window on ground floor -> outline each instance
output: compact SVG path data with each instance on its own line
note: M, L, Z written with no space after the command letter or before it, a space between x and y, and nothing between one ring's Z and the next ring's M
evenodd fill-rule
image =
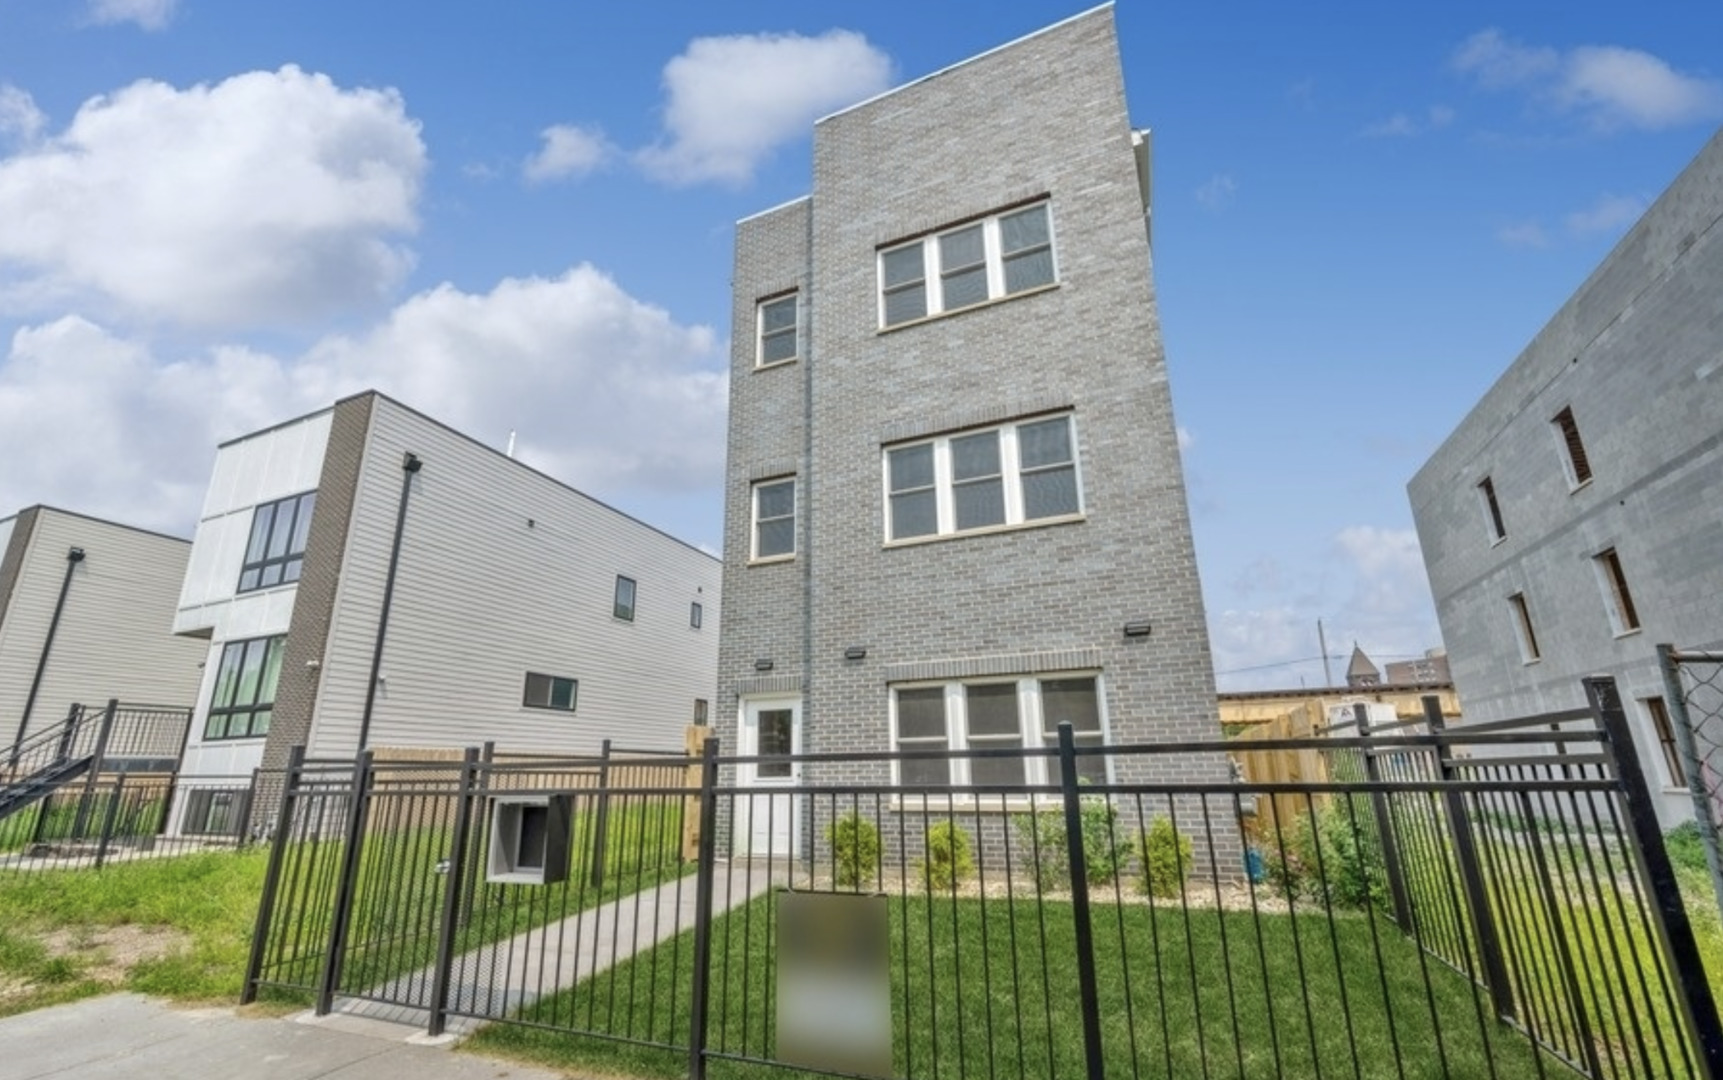
M522 705L528 707L573 712L576 708L578 688L578 679L528 672L525 677Z
M205 741L259 737L268 734L286 636L277 636L225 643L219 663L204 734Z
M1672 722L1665 700L1657 695L1642 700L1658 741L1668 781L1671 786L1685 786L1687 782L1685 769L1673 729Z
M891 703L894 749L900 752L986 750L1015 751L998 757L905 759L897 763L897 781L907 787L939 787L954 785L1010 786L1059 782L1054 759L1025 756L1022 750L1057 746L1059 723L1071 722L1078 747L1103 745L1105 739L1099 679L1093 674L984 679L893 687ZM1107 782L1107 768L1104 756L1078 757L1079 776L1097 782Z

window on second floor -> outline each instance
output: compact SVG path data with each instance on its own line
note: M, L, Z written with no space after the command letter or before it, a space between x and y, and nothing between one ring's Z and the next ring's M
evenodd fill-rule
M258 506L255 510L237 592L246 592L297 581L301 575L304 554L316 497L313 491Z
M690 627L696 630L701 629L703 624L703 606L699 601L691 602L690 611Z
M755 484L752 491L753 523L752 559L759 560L791 557L795 552L796 485L794 477L763 482Z
M616 579L613 602L613 616L617 619L625 621L633 621L635 616L636 594L636 582L631 578L619 575Z
M1611 547L1592 557L1603 590L1613 632L1618 636L1640 629L1640 622L1625 577L1619 556L1615 548Z
M980 304L987 301L1052 284L1056 276L1048 202L995 215L880 251L879 266L881 326L887 327Z
M1571 488L1577 488L1591 481L1592 473L1587 455L1571 407L1564 407L1552 420L1558 436L1563 453L1563 464Z
M1509 595L1508 599L1513 616L1516 635L1523 663L1532 663L1542 658L1532 621L1527 600L1522 592Z
M285 635L225 643L219 663L203 735L206 741L260 737L268 734L285 645Z
M798 298L796 294L760 301L757 309L758 341L756 366L763 367L794 360L799 356L798 325Z
M1477 486L1484 506L1487 527L1492 541L1499 541L1506 538L1505 524L1492 479L1486 475Z
M887 541L965 532L1080 514L1082 507L1075 456L1073 417L1062 415L890 447L885 450Z

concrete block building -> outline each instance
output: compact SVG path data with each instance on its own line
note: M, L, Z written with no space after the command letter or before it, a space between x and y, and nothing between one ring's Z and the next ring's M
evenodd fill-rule
M183 772L188 786L283 764L296 743L319 757L350 757L361 748L458 748L493 741L504 750L595 754L606 737L627 748L681 750L687 725L707 716L716 683L720 577L718 560L376 392L369 392L220 446L173 621L176 632L203 640L205 666Z
M812 194L739 222L736 239L718 735L743 754L1042 745L1067 718L1083 743L1219 738L1215 691L1151 272L1147 139L1129 121L1111 6L1096 9L822 119L815 126ZM1043 762L906 764L904 783L1040 782ZM803 814L780 811L733 826L737 849L801 843ZM794 787L804 779L788 763L743 768L742 783ZM1226 778L1220 760L1184 765L1193 779ZM881 782L885 766L859 766L828 775Z
M0 745L10 748L65 721L73 703L98 711L110 698L136 704L189 707L197 693L203 649L172 634L175 603L191 550L190 541L46 506L32 506L0 520Z
M1659 642L1699 651L1723 647L1723 298L1723 137L1717 133L1518 357L1412 479L1408 490L1456 686L1468 720L1484 721L1584 705L1581 677L1604 673L1616 678L1668 824L1692 814L1654 652Z

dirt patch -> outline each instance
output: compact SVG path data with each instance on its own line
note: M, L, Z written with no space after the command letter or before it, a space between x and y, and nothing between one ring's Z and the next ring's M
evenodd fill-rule
M52 955L69 957L80 965L84 977L111 985L122 985L128 971L139 962L160 958L189 947L191 936L171 927L122 925L113 927L85 927L55 931L42 937L41 941Z

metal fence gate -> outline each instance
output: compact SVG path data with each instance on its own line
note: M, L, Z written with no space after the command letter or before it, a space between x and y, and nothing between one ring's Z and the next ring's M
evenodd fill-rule
M1384 728L1320 740L1329 778L1302 783L1250 781L1248 752L1309 749L1309 741L1078 746L1067 727L1055 746L795 756L796 788L736 783L770 757L721 756L713 739L701 758L579 759L502 764L473 752L457 763L295 762L289 770L245 994L291 994L320 1010L380 1008L436 1031L496 1023L663 1056L701 1078L715 1061L742 1075L793 1070L900 1077L1327 1077L1723 1077L1723 1031L1613 682L1586 680L1587 707L1484 726ZM788 982L787 930L808 902L866 900L878 931L867 955L880 998L827 1018L872 1017L877 1057L820 1057L788 1032L809 1001ZM521 806L544 810L537 855L515 841ZM1244 757L1244 780L1139 782L1126 776L1224 776L1227 755ZM1283 810L1256 825L1250 807L1272 798ZM783 814L788 828L751 828Z
M1656 718L1670 727L1681 765L1681 774L1693 798L1694 816L1705 851L1719 914L1723 915L1723 805L1723 653L1675 649L1669 645L1659 645L1656 649L1665 687L1663 705L1666 715Z

